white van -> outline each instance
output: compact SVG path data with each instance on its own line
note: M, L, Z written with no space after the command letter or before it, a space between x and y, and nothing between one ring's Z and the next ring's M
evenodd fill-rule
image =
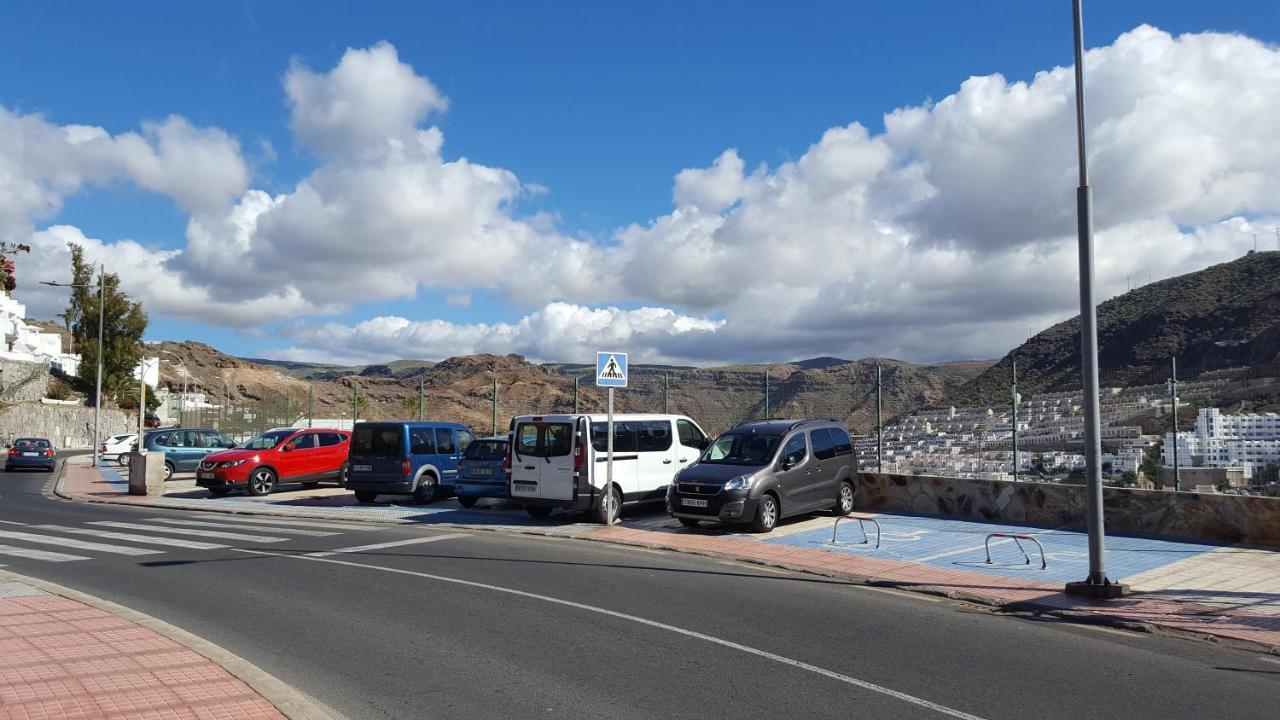
M509 490L511 501L523 505L531 516L544 517L557 507L591 512L599 522L611 523L622 502L639 502L664 499L668 485L679 470L695 461L709 442L706 433L687 416L660 414L614 414L614 437L613 502L601 503L607 476L607 415L564 414L514 417L511 427ZM607 506L610 517L604 517Z

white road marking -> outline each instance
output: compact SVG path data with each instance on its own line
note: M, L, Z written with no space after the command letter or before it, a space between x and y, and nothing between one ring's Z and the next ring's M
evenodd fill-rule
M54 562L62 562L82 560L90 560L87 557L40 550L16 547L7 545L0 545L0 555L7 555L24 558ZM6 566L0 565L1 568Z
M209 530L163 527L134 523L107 521L95 521L88 524L106 527L110 527L185 535L243 541L269 543L286 541L291 538L250 535Z
M948 716L968 720L986 720L980 717L918 697L784 656L703 633L629 614L553 597L490 584L415 571L307 555L292 555L248 549L235 549L240 552L266 556L314 561L417 577L512 595L600 614L671 632L742 652L817 674L828 678L883 695Z
M341 530L374 532L385 529L386 524L328 522L294 519L298 516L285 516L278 519L264 516L256 517L237 516L222 514L217 516L219 521L255 525L262 524L276 526L293 526L307 528L323 528ZM171 518L148 518L152 521L161 521L167 520ZM208 513L201 516L208 517Z
M0 530L0 538L4 538L84 550L91 550L126 555L146 555L159 554L163 551L145 549L83 541L75 539L41 535L30 533Z
M232 529L236 530L258 529L230 523L169 519L158 519L153 522L166 524L209 528ZM326 537L341 534L333 531L307 530L302 529L277 527L262 527L262 530L280 534L319 537Z
M28 524L19 522L14 521L0 520L0 523L15 525L24 526Z
M373 544L312 553L308 553L308 557L322 558L338 554L356 553L369 550L376 550L445 540L468 537L468 534L460 533L439 535Z
M149 544L199 550L223 549L229 546L218 544L201 542L176 538L171 538L115 532L88 528L81 528L53 525L38 525L32 529L46 530L133 542L143 544Z

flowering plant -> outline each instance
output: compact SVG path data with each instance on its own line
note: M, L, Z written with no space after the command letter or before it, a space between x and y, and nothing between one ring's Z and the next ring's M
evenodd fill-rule
M7 292L12 292L16 287L16 269L15 262L8 256L18 253L29 253L31 248L27 245L5 242L0 244L0 288Z

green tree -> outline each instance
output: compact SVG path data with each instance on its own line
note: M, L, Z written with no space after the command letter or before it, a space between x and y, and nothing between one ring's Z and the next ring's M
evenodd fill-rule
M142 337L147 327L148 319L140 304L121 291L118 275L111 273L102 275L104 306L103 314L102 383L104 395L119 396L136 384L133 373L142 356ZM74 285L65 317L70 322L73 339L81 357L78 376L84 381L86 391L94 403L100 402L93 394L97 377L99 300L98 283L93 267L85 261L82 248L77 243L68 243L72 258L72 281ZM136 406L137 388L132 391Z
M1138 478L1136 473L1131 471L1126 471L1122 474L1119 485L1123 487L1136 487Z
M1084 468L1078 468L1071 470L1064 481L1066 484L1081 485L1086 484L1086 473Z
M411 396L404 399L402 403L403 408L414 420L418 417L420 398L416 393Z
M1150 480L1158 490L1161 486L1163 472L1160 460L1162 443L1157 444L1148 449L1141 465L1140 470L1148 480Z
M153 387L149 385L142 386L134 379L130 378L130 385L119 392L117 398L118 406L123 409L137 409L140 387L145 387L146 410L151 411L159 407L160 402Z

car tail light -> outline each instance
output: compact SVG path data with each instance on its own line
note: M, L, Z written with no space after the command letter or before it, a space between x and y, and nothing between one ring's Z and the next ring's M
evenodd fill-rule
M585 467L585 444L580 442L575 446L574 453L574 471L577 473L581 473Z
M511 457L509 452L503 458L501 466L501 469L504 474L509 475L511 471Z
M53 457L54 455L55 454L53 450L45 450L43 454L48 457Z
M412 471L410 459L406 458L402 458L401 465L401 469L402 475L406 477L410 476Z
M10 449L8 453L11 456L16 456L20 454L19 449L18 451L15 447L14 449Z
M463 468L463 460L459 459L457 462L457 470L460 474L461 473Z

